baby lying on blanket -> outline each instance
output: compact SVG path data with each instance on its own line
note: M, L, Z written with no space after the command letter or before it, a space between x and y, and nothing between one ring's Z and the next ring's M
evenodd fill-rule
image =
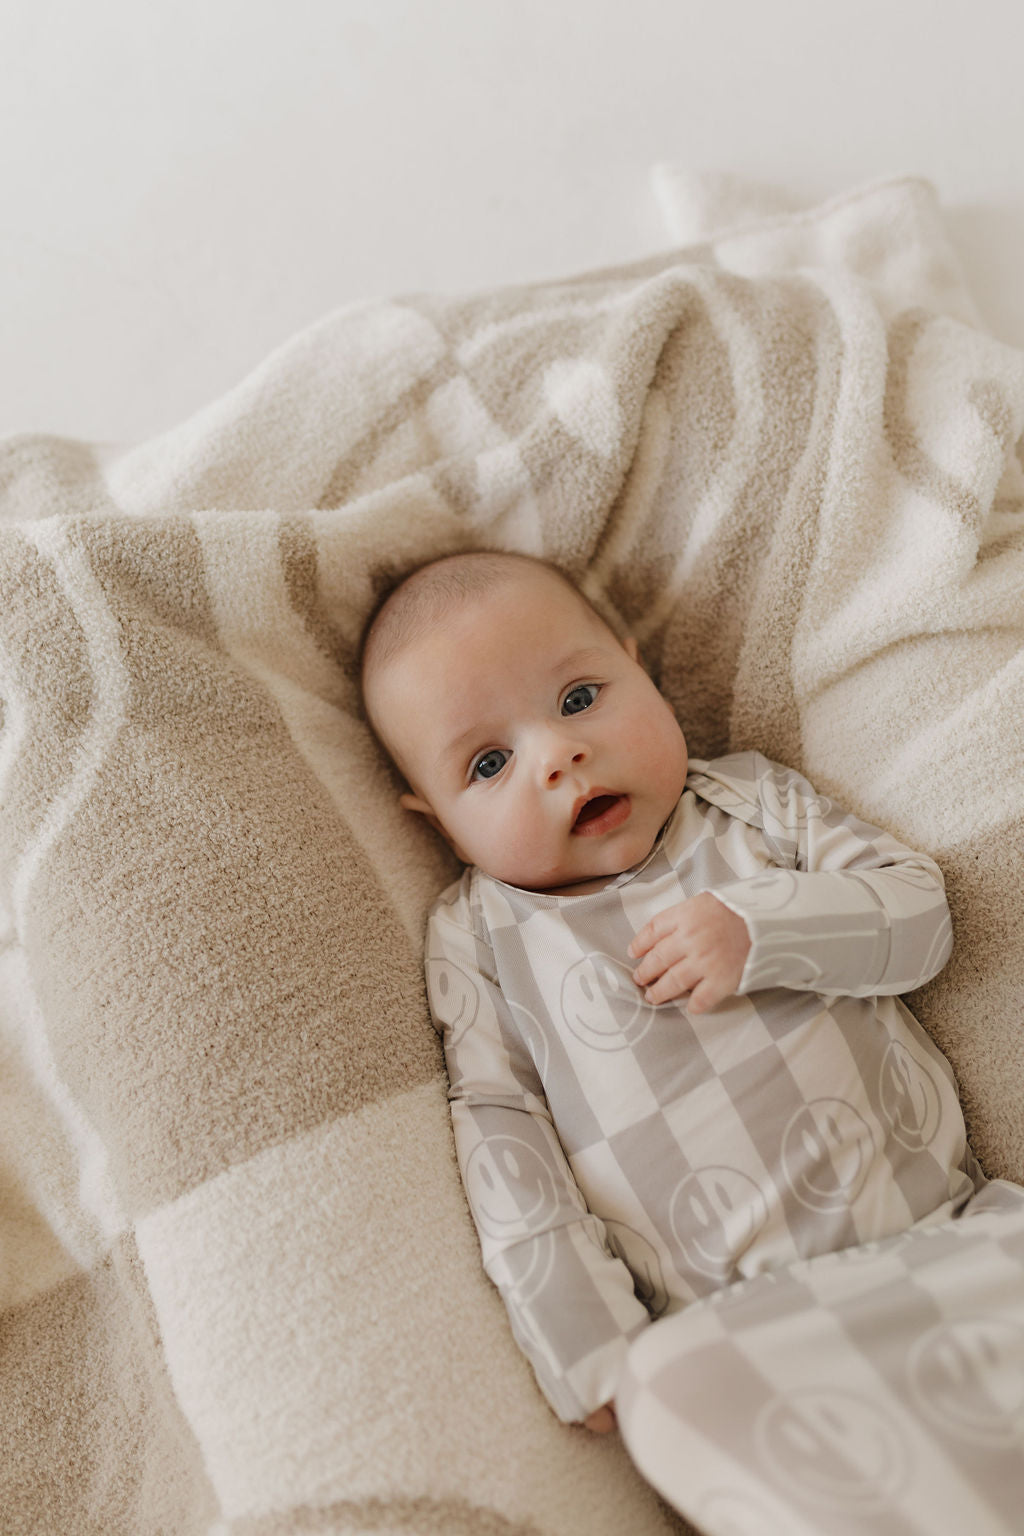
M951 1068L896 995L923 984L945 964L952 940L942 877L935 863L836 807L798 775L751 753L692 763L674 714L625 642L556 569L524 557L481 553L449 557L417 570L384 603L367 631L362 674L369 718L410 787L401 804L427 817L469 867L436 903L429 922L426 967L431 1007L445 1045L458 1158L489 1275L503 1293L514 1333L557 1415L600 1431L613 1427L616 1382L630 1341L654 1319L734 1280L957 1214L985 1180L970 1152Z

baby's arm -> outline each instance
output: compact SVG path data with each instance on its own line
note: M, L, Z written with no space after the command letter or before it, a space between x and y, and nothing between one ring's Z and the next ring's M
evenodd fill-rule
M433 1016L444 1037L456 1147L469 1205L480 1238L485 1270L502 1294L516 1341L530 1360L541 1388L560 1418L603 1432L614 1427L612 1401L628 1343L651 1321L626 1266L608 1250L603 1225L587 1207L554 1129L541 1079L511 1010L495 980L490 945L474 928L466 899L459 897L435 909L428 931L427 978Z
M886 831L862 821L817 792L801 775L759 758L762 771L757 783L766 839L773 848L779 865L750 880L721 887L718 897L745 919L753 941L740 989L745 992L775 986L860 997L902 994L922 985L942 969L952 949L952 932L942 873L932 859L907 847Z
M754 876L726 883L667 910L639 932L630 953L644 958L635 979L650 988L653 1003L685 992L675 979L688 980L702 965L714 989L699 996L697 1011L714 1005L706 1000L776 986L853 996L894 995L920 987L944 966L953 942L942 873L931 858L911 850L889 834L836 807L800 775L751 753L743 765L756 764L757 776L749 785L749 808L756 816L775 863ZM742 924L750 944L737 976L739 930L721 922L711 902L727 911ZM692 961L680 951L687 946L703 947L704 960ZM707 930L693 939L689 929L699 926Z

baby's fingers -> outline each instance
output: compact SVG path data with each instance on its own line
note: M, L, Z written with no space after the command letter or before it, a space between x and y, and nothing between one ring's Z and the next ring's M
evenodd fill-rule
M706 978L694 987L687 1004L687 1011L692 1014L702 1014L711 1010L733 993L732 989L718 982L713 982Z
M642 957L656 945L661 938L674 931L676 924L674 917L675 909L671 908L657 915L646 923L637 933L627 950L628 955L636 960Z
M606 1434L611 1432L618 1426L613 1405L609 1403L597 1409L587 1416L584 1422L586 1428L597 1434Z
M685 950L677 935L671 933L657 941L642 957L632 973L633 980L639 986L645 986L656 980L685 957Z
M627 954L632 958L637 959L646 954L656 941L655 937L652 932L652 924L648 923L645 927L638 932L628 947Z
M653 982L644 988L645 1001L655 1005L675 1000L688 994L700 979L699 972L686 960L680 960L664 969Z

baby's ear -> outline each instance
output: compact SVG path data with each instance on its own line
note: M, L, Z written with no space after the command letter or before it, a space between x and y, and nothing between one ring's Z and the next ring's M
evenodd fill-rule
M409 793L402 793L399 798L401 806L408 811L423 815L433 829L437 832L454 848L452 840L434 812L429 803L417 795Z
M417 795L407 792L401 794L399 798L401 806L406 810L425 815L432 825L436 824L437 819L429 803Z

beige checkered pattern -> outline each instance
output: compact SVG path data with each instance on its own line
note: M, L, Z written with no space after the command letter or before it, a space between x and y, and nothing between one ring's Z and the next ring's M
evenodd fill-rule
M525 892L471 870L443 895L430 921L427 973L434 1016L444 1035L460 1164L487 1271L503 1293L514 1331L553 1407L566 1419L577 1419L613 1396L627 1343L652 1320L743 1278L949 1216L973 1194L978 1182L950 1067L897 997L938 971L949 953L950 930L941 874L933 862L833 806L797 774L748 753L693 766L683 797L649 859L598 892L570 897ZM683 1002L652 1007L633 983L626 951L631 938L655 912L708 888L746 919L753 941L737 998L692 1019Z

